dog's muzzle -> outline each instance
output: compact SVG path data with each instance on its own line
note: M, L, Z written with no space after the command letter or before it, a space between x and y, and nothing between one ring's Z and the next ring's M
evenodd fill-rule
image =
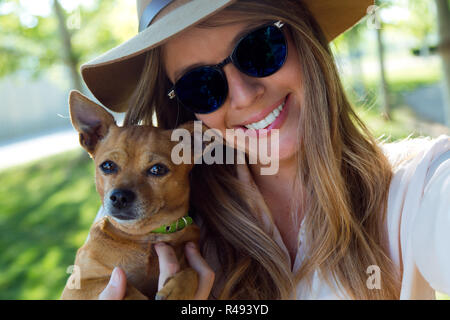
M107 198L110 215L117 219L124 220L132 220L137 218L137 214L133 209L133 205L136 198L136 194L133 191L125 189L116 189L111 192Z

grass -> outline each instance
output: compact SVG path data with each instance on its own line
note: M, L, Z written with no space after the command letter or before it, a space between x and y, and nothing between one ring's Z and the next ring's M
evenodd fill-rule
M442 73L440 64L432 61L427 63L418 64L414 62L413 67L411 67L406 70L402 69L398 70L386 70L387 81L389 85L389 90L394 93L397 93L405 91L411 91L421 86L438 83L442 77ZM379 82L379 75L377 71L376 73L367 73L364 77L366 86L371 89L375 88Z
M414 113L405 105L401 105L392 109L389 121L384 120L381 113L376 107L368 108L356 107L356 112L358 115L375 137L391 142L409 137L430 136L434 137L442 133L449 133L444 127L438 124L429 123L418 119Z
M412 68L406 72L388 72L389 99L391 106L390 121L385 121L382 116L379 86L379 80L377 74L369 74L365 76L364 83L364 93L358 93L353 89L356 84L352 78L348 76L343 79L348 94L350 99L355 106L356 112L376 137L382 136L389 142L408 137L416 137L424 135L436 136L442 133L450 132L437 124L426 122L416 116L412 110L405 103L404 98L404 94L413 91L418 88L437 84L440 80L441 75L440 70L434 67L426 69L422 66Z
M84 242L101 202L95 189L93 176L94 168L90 159L80 151L66 153L27 165L0 172L0 201L1 205L0 220L0 246L2 250L0 257L0 299L58 299L68 276L66 269L73 264L76 251Z

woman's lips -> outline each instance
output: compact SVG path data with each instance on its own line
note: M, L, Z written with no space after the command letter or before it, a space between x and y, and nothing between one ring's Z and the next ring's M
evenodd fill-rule
M264 119L272 112L278 107L285 101L286 101L286 97L283 99L282 99L273 105L264 110L260 112L256 115L251 117L248 119L243 123L236 127L243 127L246 125L258 122Z
M242 130L249 136L265 136L269 134L270 134L270 130L274 129L278 129L281 127L285 120L288 113L289 103L290 99L290 93L289 95L285 97L284 104L284 106L277 118L269 125L265 128L256 130L257 129L252 129L248 132L249 129L242 125L241 126L237 126L236 129L241 130ZM266 116L282 103L283 103L283 100L281 100L278 105L271 110L271 111L266 114ZM263 118L260 119L264 119L264 116Z

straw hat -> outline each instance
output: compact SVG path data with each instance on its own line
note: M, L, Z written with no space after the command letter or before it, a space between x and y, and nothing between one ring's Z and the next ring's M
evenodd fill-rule
M128 107L128 100L136 88L145 60L145 51L160 45L173 36L187 28L207 18L236 1L237 0L137 0L137 9L139 20L139 33L134 37L81 66L81 73L84 80L91 92L103 105L116 112L125 112ZM364 16L369 6L374 4L374 0L298 0L304 2L323 30L329 42L337 36L352 26Z

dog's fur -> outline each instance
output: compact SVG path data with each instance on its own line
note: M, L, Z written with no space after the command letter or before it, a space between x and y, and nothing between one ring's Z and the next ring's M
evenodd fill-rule
M94 160L96 168L96 187L107 215L92 225L87 242L77 251L75 265L80 269L81 289L73 289L67 284L62 294L62 299L97 299L108 283L113 269L117 266L124 270L127 278L127 290L125 299L174 299L193 299L198 286L198 275L188 264L184 255L185 242L191 241L198 242L199 230L197 226L190 225L179 231L168 234L159 234L149 232L165 224L169 224L186 215L189 208L189 174L194 164L194 157L191 163L175 165L171 160L171 151L176 142L170 141L172 130L164 130L150 126L137 126L121 127L117 126L112 116L103 108L76 91L71 91L69 99L71 122L79 133L80 143ZM180 271L174 276L168 279L162 289L158 292L159 263L153 244L164 241L172 246L180 263ZM169 169L168 173L158 176L149 174L148 170L156 164L163 164ZM112 200L117 200L112 194L118 190L132 195L123 206ZM100 167L106 160L116 163L117 172L105 174ZM181 126L193 133L193 121Z

